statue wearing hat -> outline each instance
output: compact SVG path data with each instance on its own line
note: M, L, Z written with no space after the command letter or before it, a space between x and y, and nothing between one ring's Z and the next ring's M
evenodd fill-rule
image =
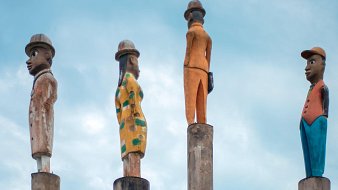
M189 29L186 35L187 42L186 53L184 63L184 82L185 102L186 118L189 125L195 122L195 112L197 117L197 123L206 123L206 110L208 90L208 84L209 86L208 77L209 73L211 52L212 44L212 40L208 34L203 28L205 12L200 1L194 0L188 4L188 8L183 15L188 22L188 27Z
M119 79L115 97L116 112L119 125L121 156L123 163L123 176L129 176L140 177L140 159L144 157L147 139L147 125L146 120L141 108L141 102L143 98L143 92L137 81L139 77L139 73L138 58L140 54L132 42L128 40L121 41L118 47L118 51L115 55L115 59L119 62Z
M329 91L323 80L324 70L325 72L326 56L325 51L319 47L315 47L310 50L306 50L301 53L302 57L307 60L305 71L306 78L311 84L302 113L300 125L300 131L305 165L306 173L306 177L315 177L322 176L324 172L325 162L326 143L327 131L327 123L329 104Z
M54 111L53 106L57 98L57 83L51 71L52 60L55 54L55 51L49 38L43 34L37 34L32 36L30 42L26 45L25 50L26 53L29 58L26 62L29 73L34 76L34 80L31 95L29 110L29 121L30 137L32 156L37 162L38 172L50 172L50 157L52 156L54 125Z

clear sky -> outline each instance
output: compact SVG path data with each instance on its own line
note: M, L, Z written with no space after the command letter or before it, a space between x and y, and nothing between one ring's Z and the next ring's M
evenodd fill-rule
M139 61L141 72L139 82L145 94L142 105L148 124L148 144L146 154L142 162L142 176L150 181L152 190L187 190L186 122L184 108L183 75L183 62L185 53L187 25L183 15L189 1L175 0L166 1L144 0L140 1L130 0L44 0L0 0L0 149L0 190L19 190L30 189L30 174L36 171L36 162L31 158L28 123L28 109L33 78L28 72L25 63L28 58L23 49L33 34L44 33L50 37L56 50L52 70L58 82L58 99L55 105L55 136L52 163L52 171L61 177L61 189L97 190L111 190L114 180L122 176L122 163L120 157L118 125L115 113L114 97L118 78L118 63L113 59L119 42L125 39L132 40L141 54ZM214 126L214 190L295 190L299 180L305 177L305 172L299 132L300 114L310 85L304 76L305 60L299 56L302 50L320 46L326 50L327 58L325 81L330 90L330 103L325 177L331 178L333 190L338 189L338 75L333 73L338 72L338 0L286 0L282 1L260 0L216 0L210 1L202 0L206 11L205 28L213 40L211 66L215 79L215 89L208 97L208 123Z

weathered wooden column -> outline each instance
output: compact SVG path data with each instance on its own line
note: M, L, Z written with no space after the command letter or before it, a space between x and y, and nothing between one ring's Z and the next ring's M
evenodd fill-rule
M36 173L32 173L31 176L31 189L34 190L60 190L60 177L54 174L45 172L38 172Z
M145 179L138 177L133 177L129 176L127 177L123 177L118 179L114 181L114 190L150 190L150 188L149 181L148 181Z
M188 130L188 186L188 190L213 190L213 126L206 124L201 124L197 123L189 125Z
M311 178L306 178L301 180L298 185L298 190L330 190L330 180L328 178L322 177L309 177Z

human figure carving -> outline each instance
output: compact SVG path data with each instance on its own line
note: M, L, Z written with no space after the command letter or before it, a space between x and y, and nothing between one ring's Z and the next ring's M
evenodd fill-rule
M142 159L145 153L147 136L147 125L146 120L141 108L141 102L143 98L143 92L137 81L139 77L139 73L138 58L140 54L132 42L128 40L120 42L115 58L119 63L119 78L118 87L116 91L115 100L117 118L120 126L120 135L121 155L123 163L123 175L128 176L141 177L140 166L141 157Z
M302 57L307 60L307 64L305 68L305 74L307 79L311 84L305 103L302 114L300 125L301 140L302 144L306 173L306 177L318 176L322 176L324 172L325 162L327 127L327 121L329 106L329 92L328 88L324 83L323 78L326 62L326 53L321 47L315 47L310 50L306 50L301 53Z
M208 74L210 66L210 59L211 55L212 41L207 32L203 28L205 12L203 8L201 3L197 0L193 0L188 4L188 8L184 14L185 18L188 22L188 27L189 29L186 35L187 42L186 53L184 63L184 82L185 102L186 118L189 125L195 122L195 112L197 117L197 123L206 123L207 96L208 94Z
M49 38L43 34L37 34L32 36L30 41L25 48L25 52L29 58L26 63L30 74L34 76L34 80L31 95L29 110L29 121L30 137L32 156L37 162L37 166L38 172L50 172L50 159L52 155L54 126L54 111L53 106L57 98L57 83L51 71L52 60L55 54L55 51Z

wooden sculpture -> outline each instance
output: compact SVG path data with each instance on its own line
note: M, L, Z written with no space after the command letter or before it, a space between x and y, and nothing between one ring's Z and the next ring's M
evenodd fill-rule
M326 59L326 53L321 47L315 47L310 50L306 50L301 53L302 57L307 60L307 64L305 68L305 74L307 79L311 84L305 103L302 114L300 125L301 140L302 144L306 173L306 177L318 176L322 176L324 172L325 162L327 127L327 121L329 105L329 92L328 87L324 84L323 77L325 69Z
M52 64L52 60L55 54L55 51L49 38L43 34L37 34L32 36L30 41L25 48L25 52L29 58L26 63L30 74L34 76L34 79L29 110L29 126L30 132L32 157L37 161L38 172L50 172L50 159L52 155L54 126L54 111L53 106L57 98L57 83L50 69Z
M184 14L185 18L188 22L188 27L189 29L186 35L187 42L186 53L184 63L184 82L185 102L186 118L189 125L195 122L195 112L197 117L197 123L206 123L207 96L208 94L208 76L210 65L211 50L212 46L212 41L207 32L203 29L205 11L203 8L201 3L197 0L193 0L188 4L188 8Z
M129 176L140 177L140 160L144 157L147 139L147 123L141 108L141 102L143 98L143 92L137 81L139 74L138 58L140 54L132 42L128 40L120 42L115 58L119 63L119 78L118 87L116 91L115 101L117 118L119 123L121 155L123 163L123 176Z

